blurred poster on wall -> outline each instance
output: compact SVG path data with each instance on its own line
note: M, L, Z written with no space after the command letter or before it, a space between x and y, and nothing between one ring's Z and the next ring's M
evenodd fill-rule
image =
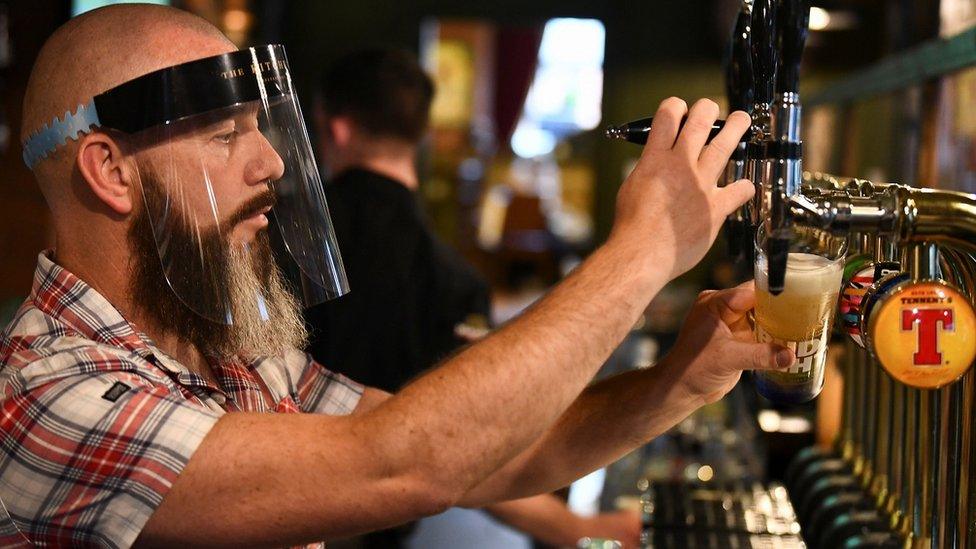
M439 40L434 44L430 64L433 70L432 77L435 83L436 93L431 108L431 120L434 126L460 127L468 125L472 119L475 78L474 56L470 45L460 40Z
M945 77L942 82L937 119L936 142L937 183L940 188L970 192L976 192L976 66Z

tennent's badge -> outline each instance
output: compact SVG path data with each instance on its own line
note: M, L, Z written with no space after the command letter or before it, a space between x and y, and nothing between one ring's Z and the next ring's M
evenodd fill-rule
M869 327L874 354L885 369L895 379L909 386L924 389L935 389L953 382L966 372L976 358L976 315L970 302L954 288L939 282L915 282L906 284L894 291L884 302L871 320Z

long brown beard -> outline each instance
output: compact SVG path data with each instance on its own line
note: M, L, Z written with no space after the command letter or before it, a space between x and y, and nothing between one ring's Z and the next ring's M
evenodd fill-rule
M156 330L175 334L192 343L206 355L220 359L239 358L246 361L261 356L279 356L287 349L304 347L308 336L297 300L287 288L272 255L267 232L262 230L248 247L231 246L215 227L204 231L193 231L194 226L168 198L162 186L149 170L142 170L145 207L137 215L129 231L129 239L134 251L133 275L130 286L131 297Z

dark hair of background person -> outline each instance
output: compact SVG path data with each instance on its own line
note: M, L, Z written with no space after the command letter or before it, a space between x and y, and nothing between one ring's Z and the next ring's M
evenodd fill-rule
M341 58L325 72L320 88L327 117L348 116L361 129L373 137L398 138L412 143L420 141L427 130L430 107L434 92L433 82L423 70L413 55L407 51L386 49L368 49L349 54Z

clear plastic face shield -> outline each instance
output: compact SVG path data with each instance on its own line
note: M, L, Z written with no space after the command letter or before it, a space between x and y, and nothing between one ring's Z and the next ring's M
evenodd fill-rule
M50 132L86 131L93 125L119 133L124 152L131 155L143 194L144 207L134 229L143 228L143 253L155 252L167 284L188 308L210 321L230 325L242 307L251 308L267 321L277 291L286 291L307 307L341 295L349 291L318 172L282 45L254 47L171 67L136 78L95 97L92 102L34 135L25 146L25 160L30 166L51 151L44 148L64 140Z

